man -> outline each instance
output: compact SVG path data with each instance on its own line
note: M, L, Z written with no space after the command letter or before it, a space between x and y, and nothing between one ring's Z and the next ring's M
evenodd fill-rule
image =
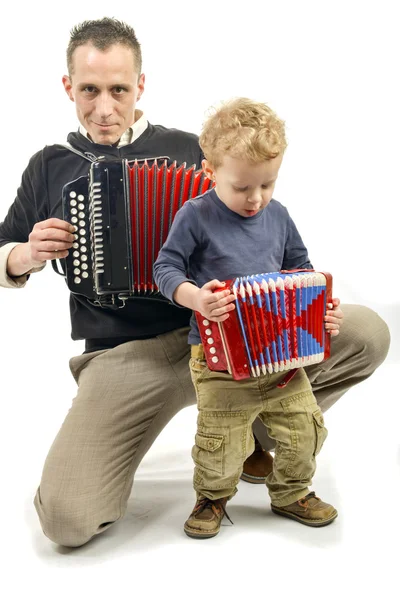
M35 504L44 533L55 542L68 546L82 545L123 516L130 493L136 468L161 430L179 410L195 401L188 368L189 350L187 339L189 312L166 303L132 299L119 311L95 307L79 295L71 295L72 338L85 340L85 354L71 359L70 367L79 387L71 408L48 454ZM69 147L58 145L46 147L33 156L25 172L16 198L0 228L0 284L6 287L23 287L31 273L40 270L48 260L65 257L74 240L73 229L62 218L60 201L63 184L88 173L90 161L102 156L106 158L165 158L200 166L202 157L196 135L149 124L136 105L144 90L145 79L141 71L140 47L132 28L113 19L84 22L73 30L67 52L69 75L62 78L66 93L75 104L80 125L79 132L68 135ZM353 385L367 378L386 357L389 341L388 328L376 314L364 307L346 306L340 336L333 336L343 315L337 303L328 317L332 330L332 358L307 371L319 404L324 411ZM245 464L244 477L253 482L264 482L273 458L259 446ZM274 447L259 422L254 428L265 449Z

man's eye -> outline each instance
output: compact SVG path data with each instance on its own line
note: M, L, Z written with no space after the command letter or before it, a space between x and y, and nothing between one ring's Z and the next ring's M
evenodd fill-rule
M97 89L93 86L86 86L88 87L84 88L84 91L91 94L92 92L93 94L96 90Z
M118 94L120 94L124 92L125 90L125 88L121 87L117 87L113 89L115 90L114 91Z

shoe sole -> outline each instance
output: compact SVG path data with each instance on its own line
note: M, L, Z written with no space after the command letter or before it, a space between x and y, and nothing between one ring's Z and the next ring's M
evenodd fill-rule
M339 515L336 510L334 515L328 519L322 520L316 521L318 520L310 520L302 518L299 516L279 509L271 505L271 510L276 514L290 519L295 520L305 525L313 527L320 527L325 526L333 522L333 520Z
M249 475L243 472L241 476L240 475L240 479L249 483L256 484L265 484L266 480L266 477L260 477Z
M219 533L219 529L213 532L213 531L205 533L201 533L197 532L200 530L193 530L190 528L184 527L184 532L185 530L186 535L194 539L208 539L214 537Z

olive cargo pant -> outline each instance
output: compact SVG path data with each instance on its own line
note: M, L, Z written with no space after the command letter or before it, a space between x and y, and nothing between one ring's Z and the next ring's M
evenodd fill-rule
M287 373L277 373L236 381L228 373L211 371L206 367L203 346L192 346L190 364L192 380L196 390L198 412L198 426L192 454L195 463L194 486L198 495L214 499L226 497L231 498L236 492L244 461L254 452L253 422L258 416L266 427L269 435L275 442L274 467L266 482L272 502L276 506L286 506L308 494L316 466L315 459L327 435L321 410L318 406L305 371L300 368L289 384L279 389L277 385Z

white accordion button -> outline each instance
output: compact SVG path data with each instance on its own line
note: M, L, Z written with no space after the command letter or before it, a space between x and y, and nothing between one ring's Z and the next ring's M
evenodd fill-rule
M88 274L85 270L82 274L83 279L84 278L88 278L89 275Z
M74 249L78 249L79 247L79 245L76 241L74 244L73 242L73 247Z
M82 246L81 248L81 252L83 252L83 253L87 252L87 250L86 246Z
M73 207L77 205L77 201L75 200L71 200L70 203L71 206Z
M70 193L70 198L75 198L76 196L76 192L72 191Z
M78 199L79 201L83 201L84 199L84 197L81 193L79 196L78 194Z
M80 219L84 219L85 217L85 216L84 212L80 211L82 212L79 212L78 216Z
M81 267L83 269L81 270L86 270L88 269L88 265L85 263L83 263Z
M82 253L81 260L86 262L87 260L87 256L83 254Z
M85 227L85 221L81 220L79 222L79 226L81 227Z
M209 321L205 319L203 321L203 325L206 326L208 326L209 325Z
M77 267L80 266L80 261L76 259L73 261L73 266Z
M81 280L80 277L75 277L74 280L75 283L78 284L82 281Z
M80 273L80 269L79 268L75 268L74 270L74 274L77 275L81 274Z
M86 240L87 242L86 238L82 237L80 240L81 245L82 244L86 244ZM83 250L81 251L87 251L85 250L81 249Z
M214 343L213 337L212 339L211 337L207 339L207 343L211 345L212 344Z
M75 258L79 258L79 251L75 251L74 250L73 255Z
M84 208L84 204L80 203L78 205L78 209L81 210L85 209Z
M74 217L71 218L71 222L73 223L77 223L78 222L78 218L74 216Z
M212 333L211 329L206 329L205 332L206 335L208 336L212 334Z
M85 235L86 233L84 229L80 229L79 232L80 235Z
M211 359L213 363L217 363L219 359L218 358L217 356L213 356L212 359Z
M209 351L211 354L215 354L216 353L216 349L215 347L211 347L209 350Z
M71 210L71 214L74 215L76 215L78 211L77 210L76 208L72 208Z

